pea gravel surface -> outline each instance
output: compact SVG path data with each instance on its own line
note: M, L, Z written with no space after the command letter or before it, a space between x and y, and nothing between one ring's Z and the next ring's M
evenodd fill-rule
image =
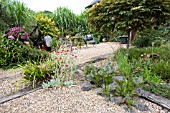
M118 105L111 102L109 102L105 101L104 97L100 96L96 94L96 89L95 89L88 91L83 91L81 90L82 84L82 82L78 81L73 87L69 88L65 87L57 88L52 88L45 90L46 89L41 89L34 92L15 99L9 101L2 104L0 104L0 113L127 113L127 112L124 108L127 106L123 105ZM74 51L77 56L77 62L75 63L80 64L89 61L93 58L102 55L113 53L121 46L117 43L102 43L100 44L94 46L96 47L92 47L90 44L86 49L84 48L80 50L76 50ZM149 106L150 111L144 111L142 112L133 108L133 113L169 113L168 111L157 105L142 99L141 100L144 104ZM6 84L6 88L10 86ZM1 90L6 90L4 89L0 89ZM97 65L101 63L96 64ZM8 84L8 82L5 83Z

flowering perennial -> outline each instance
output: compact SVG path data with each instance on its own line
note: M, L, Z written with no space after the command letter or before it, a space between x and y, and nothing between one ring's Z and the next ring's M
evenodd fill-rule
M8 33L8 38L12 40L15 39L27 39L28 37L28 33L21 27L13 27L12 29L11 27Z

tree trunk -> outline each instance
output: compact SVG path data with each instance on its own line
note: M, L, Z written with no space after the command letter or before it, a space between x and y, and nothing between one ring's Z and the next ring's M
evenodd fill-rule
M129 30L128 33L128 41L127 45L127 49L128 51L131 43L132 35L132 30Z

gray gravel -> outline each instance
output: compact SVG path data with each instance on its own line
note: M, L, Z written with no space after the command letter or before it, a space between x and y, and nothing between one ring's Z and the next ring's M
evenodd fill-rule
M125 105L120 106L116 104L110 102L106 102L104 98L104 97L97 95L96 92L97 88L89 91L82 91L81 89L82 85L83 84L78 82L74 87L68 88L64 87L56 89L57 88L53 88L46 90L42 89L26 95L19 98L17 98L2 104L0 104L0 113L53 113L126 113L125 108L124 110ZM106 54L113 53L113 49L116 50L120 47L119 44L115 43L102 43L100 44L99 44L94 47L88 46L90 48L75 51L75 53L78 57L77 60L77 64L83 63L88 61L92 58L97 56ZM150 110L151 111L148 111L142 112L134 108L133 112L140 113L168 113L168 111L157 105L143 99L139 100L145 105L147 105ZM0 90L4 90L0 92L2 92L12 86L15 81L13 82L4 81L1 85L4 84L4 87L0 89ZM100 62L99 62L95 64L100 66L101 62ZM4 73L3 76L7 76ZM0 74L3 73L1 70ZM113 46L113 48L110 47ZM8 72L11 73L11 71Z

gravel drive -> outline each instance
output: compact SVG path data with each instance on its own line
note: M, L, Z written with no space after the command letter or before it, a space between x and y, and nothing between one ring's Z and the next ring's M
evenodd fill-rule
M122 106L109 102L105 101L104 97L96 95L96 89L95 89L88 91L82 91L81 88L82 83L78 82L76 85L70 88L65 87L59 88L53 88L46 90L44 89L38 90L32 93L26 95L19 98L17 98L2 104L0 104L0 113L123 113L128 112L124 110L125 105L120 105ZM77 56L77 64L80 64L89 61L93 58L98 56L112 53L120 47L119 44L115 43L103 43L99 44L94 46L96 47L92 47L90 44L87 49L76 50L75 53ZM149 106L150 111L142 112L135 109L135 107L132 113L170 113L166 110L162 109L162 107L158 106L157 105L142 99L140 99L142 103ZM9 82L5 81L5 85ZM0 89L1 90L6 90L4 89ZM9 86L7 85L7 87L11 87Z

